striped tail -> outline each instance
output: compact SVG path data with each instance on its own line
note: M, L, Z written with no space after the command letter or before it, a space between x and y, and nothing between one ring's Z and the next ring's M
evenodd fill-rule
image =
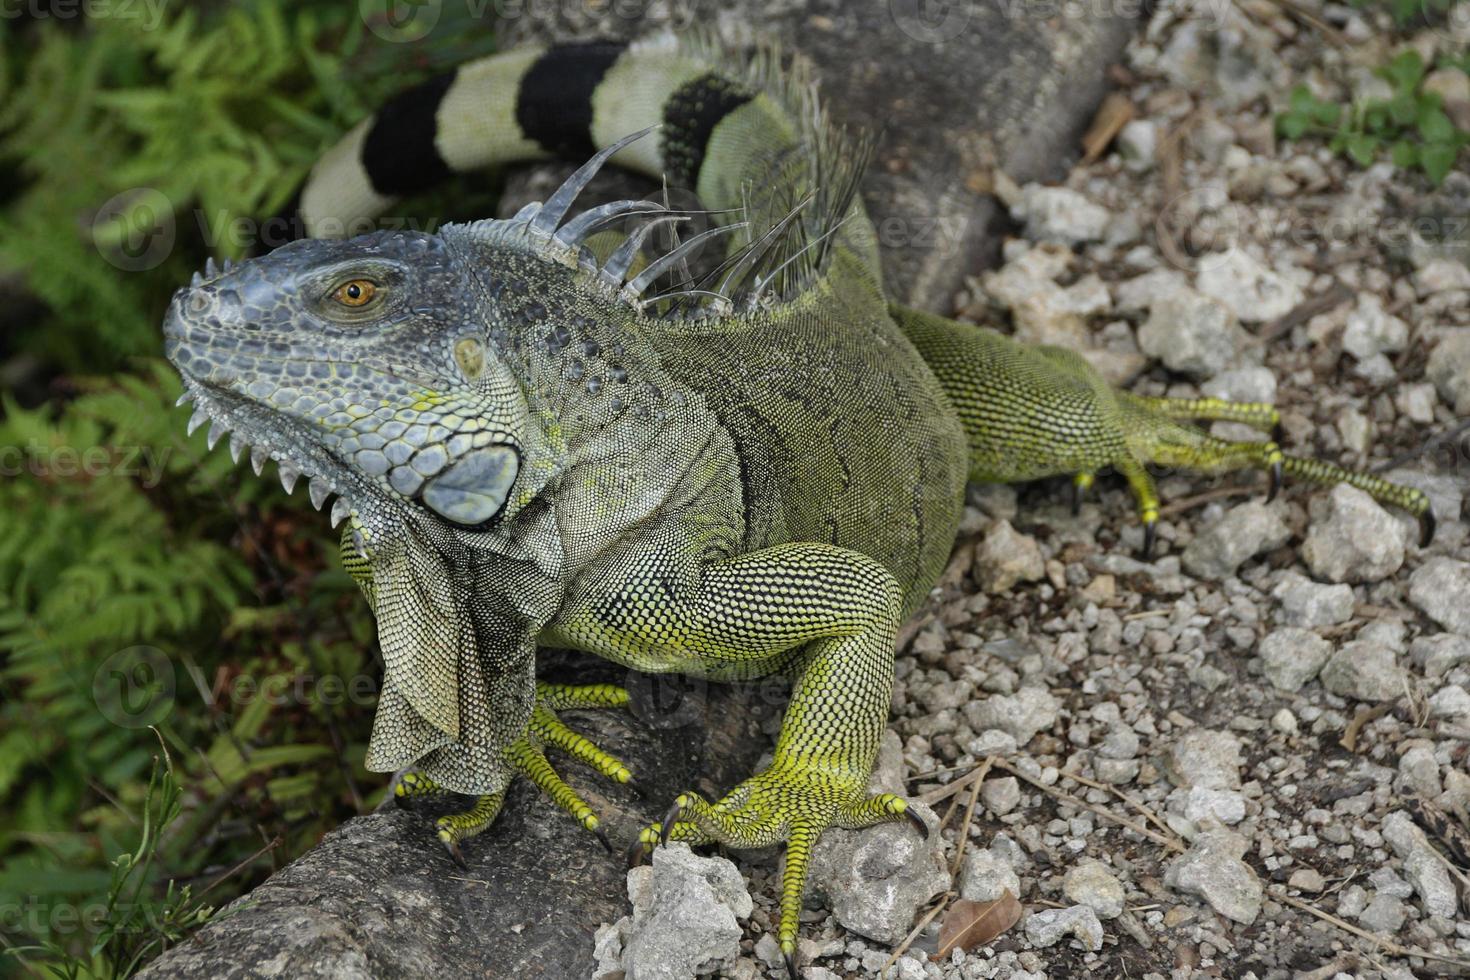
M631 43L604 41L515 50L475 60L399 94L344 136L315 166L287 213L293 237L339 237L364 231L399 200L451 176L500 164L556 158L583 159L629 134L657 124L658 138L636 141L613 156L613 163L693 191L707 210L745 209L749 239L784 226L779 223L801 204L802 215L792 225L785 254L799 255L806 245L825 242L835 227L878 268L870 230L855 193L866 160L866 144L852 145L824 119L802 62L783 67L776 51L764 50L747 64L733 64L707 41L665 35ZM813 267L821 255L802 256Z
M1425 535L1426 541L1432 537L1433 529L1429 498L1420 490L1396 484L1367 473L1346 469L1321 460L1286 455L1282 461L1285 475L1320 485L1328 486L1344 482L1367 493L1377 500L1400 508L1423 521L1431 521Z

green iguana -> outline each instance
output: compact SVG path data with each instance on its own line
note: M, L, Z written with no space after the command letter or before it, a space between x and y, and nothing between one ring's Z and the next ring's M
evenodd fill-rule
M732 681L784 673L794 686L771 764L713 802L688 791L634 843L635 854L671 839L744 848L786 843L778 939L792 973L802 887L815 840L827 829L918 817L899 796L866 792L889 709L897 629L940 577L956 537L966 479L1020 481L1070 473L1079 489L1109 465L1129 480L1150 537L1159 506L1147 463L1214 471L1252 466L1318 483L1345 481L1428 521L1426 496L1365 474L1283 454L1276 442L1221 442L1185 420L1236 419L1269 430L1278 420L1270 405L1136 397L1110 388L1076 352L1018 344L1000 334L891 304L882 291L875 237L856 191L869 146L827 122L804 68L768 51L738 64L702 40L660 38L632 44L595 43L513 51L479 60L403 94L351 132L316 165L295 206L307 232L320 233L380 214L398 198L452 173L515 161L593 154L552 196L509 219L445 225L436 233L381 231L343 241L307 238L224 270L210 265L173 299L164 328L167 348L213 444L227 431L235 458L248 447L257 473L273 458L288 492L300 474L343 529L341 554L376 616L386 671L366 763L372 771L413 770L394 787L400 799L449 790L478 797L470 810L437 820L449 852L494 821L511 778L522 772L588 829L601 834L597 816L556 773L544 753L552 746L619 782L629 770L558 720L559 709L619 707L628 695L616 686L548 686L535 676L537 646L576 648L634 669ZM620 201L574 213L578 191L608 161L694 189L716 224L648 259L649 235L695 216L648 201ZM694 250L715 243L722 261L702 274L683 271Z

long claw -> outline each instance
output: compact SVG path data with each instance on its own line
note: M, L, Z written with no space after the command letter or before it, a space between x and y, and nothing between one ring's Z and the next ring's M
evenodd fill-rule
M630 869L638 867L648 858L648 849L644 842L640 839L635 839L626 852L627 867Z
M1145 561L1152 561L1153 552L1156 539L1156 521L1144 521L1144 539L1142 549L1142 559Z
M1282 461L1278 459L1270 465L1270 482L1268 494L1266 501L1268 503L1274 501L1282 485L1284 469Z
M468 866L458 842L451 840L444 840L443 842L447 852L451 858L460 869L468 871Z
M904 815L909 821L920 833L923 839L927 841L930 836L930 831L928 825L917 812L910 808L904 809Z
M794 952L788 950L783 954L790 980L800 980L795 956Z
M1079 483L1073 482L1071 490L1071 514L1076 518L1080 513L1082 502L1082 488Z
M1284 441L1284 429L1279 417L1272 427L1271 432L1271 440L1279 445Z
M1426 509L1419 517L1421 532L1419 544L1421 548L1429 546L1434 537L1438 523L1431 509Z
M616 852L605 830L600 826L593 828L593 832L606 850L609 855L614 855Z
M674 826L678 819L683 808L682 798L676 798L668 810L662 822L659 845L668 845Z

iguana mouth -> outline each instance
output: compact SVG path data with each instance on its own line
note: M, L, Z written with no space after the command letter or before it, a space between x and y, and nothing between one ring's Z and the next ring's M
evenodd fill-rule
M206 441L209 449L213 451L227 435L230 456L236 464L248 451L253 472L260 477L268 460L276 462L282 487L289 496L304 475L307 479L308 497L315 508L321 510L329 498L337 496L329 512L331 526L335 528L358 510L357 504L366 494L361 482L349 468L331 459L328 453L304 451L305 447L317 448L306 437L290 438L289 429L295 424L288 417L273 415L271 419L272 432L265 427L252 425L249 416L261 412L251 402L220 386L186 377L186 390L176 404L183 405L191 402L196 406L185 430L190 436L208 421L210 427Z

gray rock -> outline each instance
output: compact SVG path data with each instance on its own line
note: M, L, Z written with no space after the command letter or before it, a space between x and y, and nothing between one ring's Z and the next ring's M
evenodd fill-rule
M1386 935L1393 935L1402 927L1406 917L1406 911L1403 900L1386 894L1378 893L1357 917L1359 922L1368 929L1374 932Z
M1454 917L1458 912L1458 895L1445 864L1421 830L1404 810L1396 810L1384 818L1381 827L1383 836L1403 863L1404 875L1420 897L1426 913L1431 916Z
M1405 899L1411 897L1414 890L1410 883L1397 875L1391 868L1384 866L1372 872L1368 877L1368 883L1377 893L1387 895L1391 897Z
M1117 151L1129 168L1136 171L1146 171L1155 165L1160 126L1152 120L1142 119L1129 120L1120 131L1115 144Z
M1191 729L1182 734L1170 747L1164 759L1165 767L1176 786L1187 788L1197 786L1209 789L1238 790L1241 785L1239 770L1242 764L1240 740L1233 733L1204 729Z
M1187 289L1158 299L1151 307L1149 317L1139 329L1137 336L1139 347L1145 353L1160 360L1170 369L1196 377L1209 377L1222 371L1237 359L1247 338L1231 311L1217 300Z
M653 851L651 865L628 871L628 891L634 912L622 932L621 963L629 980L681 980L729 966L739 957L742 932L736 918L749 918L753 905L739 870L725 858L695 856L686 845L676 842Z
M1021 894L1021 886L1019 877L1006 858L988 850L976 850L968 853L961 869L959 883L960 897L971 901L984 902L997 900L1005 890L1019 898Z
M1470 718L1470 692L1460 685L1446 685L1429 698L1428 705L1431 717L1452 719L1462 724Z
M578 824L550 806L528 780L517 780L509 790L504 808L492 828L464 843L469 872L458 871L432 837L432 810L412 811L392 806L348 821L214 919L190 941L172 947L139 974L157 980L212 980L224 976L336 977L407 976L588 977L596 965L591 933L598 923L616 921L627 912L627 872ZM770 740L761 734L755 708L761 696L753 685L712 685L686 697L694 724L672 722L669 702L656 715L639 692L655 690L666 699L668 687L634 686L632 712L588 712L574 722L578 731L628 764L645 782L646 800L570 765L560 770L570 784L594 796L611 838L624 841L659 816L675 794L707 778L715 786L733 785L753 772ZM587 680L625 681L626 672L594 673ZM642 718L659 718L661 725L642 725Z
M1002 592L1023 581L1037 581L1045 577L1045 562L1035 538L1017 532L1007 520L999 520L992 524L977 546L975 556L975 570L981 585L986 591L994 593Z
M1114 785L1124 785L1136 779L1141 770L1141 762L1137 759L1128 759L1120 760L1104 758L1098 758L1093 761L1094 773L1098 780Z
M962 709L965 719L973 730L982 732L991 729L997 729L1014 737L1018 746L1024 746L1040 731L1048 729L1056 722L1060 712L1060 702L1044 688L1027 687L1020 690L1014 695L991 695L983 700L969 703Z
M1123 724L1119 724L1112 728L1099 744L1096 751L1099 757L1111 760L1128 760L1137 756L1141 744L1139 736L1133 728Z
M1190 824L1198 826L1210 820L1231 826L1243 820L1246 814L1246 800L1238 790L1212 788L1196 785L1174 790L1167 798L1168 812L1182 817Z
M1395 699L1409 693L1409 676L1397 662L1397 656L1392 648L1376 640L1359 638L1340 647L1330 656L1320 673L1320 681L1327 690L1337 695L1367 701L1382 701Z
M1470 563L1442 556L1435 556L1428 560L1411 574L1409 581L1409 601L1446 629L1462 635L1470 635L1470 567Z
M1256 364L1225 370L1201 385L1202 395L1234 401L1272 403L1276 400L1277 384L1275 376L1270 369Z
M1438 678L1453 668L1470 662L1470 638L1453 633L1440 633L1429 636L1422 636L1414 640L1409 651L1411 660L1423 669L1428 678Z
M1290 532L1274 508L1258 501L1250 501L1233 507L1218 520L1198 533L1181 554L1182 565L1187 572L1199 578L1217 580L1232 576L1242 564L1254 556L1285 544L1290 538Z
M1441 330L1439 341L1430 353L1426 367L1425 376L1432 382L1446 403L1462 416L1470 412L1470 327L1458 327Z
M899 942L911 928L918 909L950 885L934 813L921 802L909 804L932 830L927 842L907 821L883 824L855 832L834 827L821 836L814 850L809 878L808 903L824 903L846 929L890 945Z
M1352 617L1355 601L1351 587L1345 584L1327 585L1315 582L1293 571L1284 573L1271 593L1279 602L1282 621L1288 625L1308 628L1343 623Z
M1314 497L1310 505L1311 521L1302 549L1302 556L1314 573L1333 582L1376 582L1396 572L1403 564L1406 544L1403 526L1368 494L1347 484L1337 484L1327 495Z
M1263 674L1278 689L1293 693L1315 678L1332 654L1332 644L1315 633L1298 627L1282 627L1271 632L1261 641L1259 649Z
M1174 269L1160 268L1118 283L1114 287L1114 308L1120 312L1146 311L1165 298L1190 291L1183 274Z
M1101 861L1091 858L1082 858L1067 871L1063 880L1063 893L1073 903L1089 907L1102 919L1111 919L1121 915L1124 909L1125 895L1124 887L1109 867Z
M1057 243L1071 246L1092 241L1102 241L1106 236L1110 225L1115 219L1111 212L1070 188L1027 184L1011 208L1012 217L1024 224L1024 236L1032 241Z
M1199 834L1188 852L1173 861L1165 873L1165 883L1170 887L1202 897L1218 913L1234 921L1247 925L1255 921L1261 909L1264 890L1251 868L1240 860L1248 845L1244 837L1225 830L1217 830Z
M1326 879L1321 873L1311 868L1299 868L1291 874L1288 880L1288 887L1312 894L1319 893L1325 889L1327 885Z
M1399 759L1399 777L1402 788L1431 800L1437 798L1443 789L1440 779L1439 768L1433 749L1426 745L1416 745L1407 749Z
M1275 319L1288 313L1302 301L1303 291L1299 283L1267 266L1242 249L1233 247L1221 255L1211 256L1209 261L1201 264L1195 284L1201 293L1220 302L1242 322L1261 322Z
M1374 293L1366 292L1360 294L1356 308L1349 314L1342 338L1343 349L1361 361L1385 353L1394 353L1402 350L1407 342L1409 329L1407 323L1384 310L1381 299Z
M1064 909L1046 909L1032 913L1024 923L1025 934L1033 946L1043 948L1052 946L1068 936L1073 936L1087 949L1095 952L1102 949L1103 930L1096 911L1085 905L1075 905Z
M998 816L1011 812L1020 802L1019 781L1011 775L997 778L986 780L981 789L981 801L988 811Z
M1465 488L1463 478L1451 473L1435 474L1417 470L1398 468L1387 472L1382 475L1391 481L1421 490L1429 497L1432 512L1440 522L1446 524L1459 520L1464 503ZM1411 527L1418 523L1405 516L1400 518Z

